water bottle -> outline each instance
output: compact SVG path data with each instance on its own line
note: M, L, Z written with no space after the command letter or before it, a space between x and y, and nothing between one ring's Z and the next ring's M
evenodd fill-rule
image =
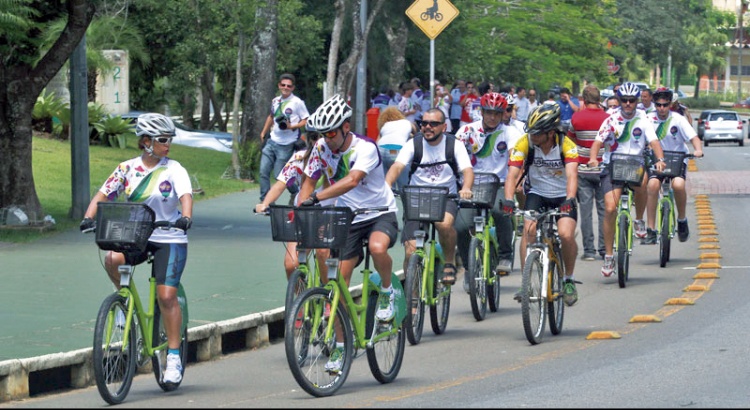
M490 229L490 233L491 237L496 237L494 238L498 237L496 235L496 227L494 226L493 225Z
M435 266L434 270L436 278L442 278L443 266L445 258L442 248L439 242L436 242L436 251Z

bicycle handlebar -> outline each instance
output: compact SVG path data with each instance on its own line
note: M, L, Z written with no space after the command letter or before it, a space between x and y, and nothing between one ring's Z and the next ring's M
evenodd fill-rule
M173 228L181 231L185 231L175 226L177 222L163 221L156 221L153 223L154 229L158 229L167 230ZM97 227L95 221L92 228L80 231L84 234L96 232Z

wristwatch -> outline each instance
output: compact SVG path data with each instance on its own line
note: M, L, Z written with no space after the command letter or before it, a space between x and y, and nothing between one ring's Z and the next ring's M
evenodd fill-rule
M660 158L655 161L657 162L665 162L665 159L664 158Z

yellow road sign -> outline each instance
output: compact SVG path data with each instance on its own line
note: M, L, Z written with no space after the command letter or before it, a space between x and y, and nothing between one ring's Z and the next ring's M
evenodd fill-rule
M407 16L431 39L435 39L453 19L458 16L459 12L457 8L448 0L416 0L406 11Z

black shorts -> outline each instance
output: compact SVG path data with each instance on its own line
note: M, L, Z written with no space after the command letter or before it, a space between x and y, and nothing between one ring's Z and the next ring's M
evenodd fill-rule
M397 240L398 228L398 224L395 212L389 212L363 222L351 225L347 238L346 245L340 252L340 260L346 260L358 257L357 265L364 258L364 254L362 244L362 240L373 232L377 231L385 233L390 238L389 248L393 247Z
M142 263L146 261L149 253L153 253L154 259L152 265L152 274L156 279L157 285L165 285L173 287L178 287L186 264L187 256L187 243L159 243L149 241L146 248L143 252L137 253L130 252L125 254L126 263L134 266Z
M543 197L537 194L531 193L527 195L524 210L532 210L539 211L543 209L547 209L559 207L566 199L566 197L549 198ZM575 206L568 215L560 215L559 218L569 217L577 221L577 209Z
M420 221L404 221L401 239L402 243L415 239L415 231L419 229ZM445 213L451 214L455 218L458 212L458 207L457 203L453 200L447 200ZM429 234L429 230L427 233Z

